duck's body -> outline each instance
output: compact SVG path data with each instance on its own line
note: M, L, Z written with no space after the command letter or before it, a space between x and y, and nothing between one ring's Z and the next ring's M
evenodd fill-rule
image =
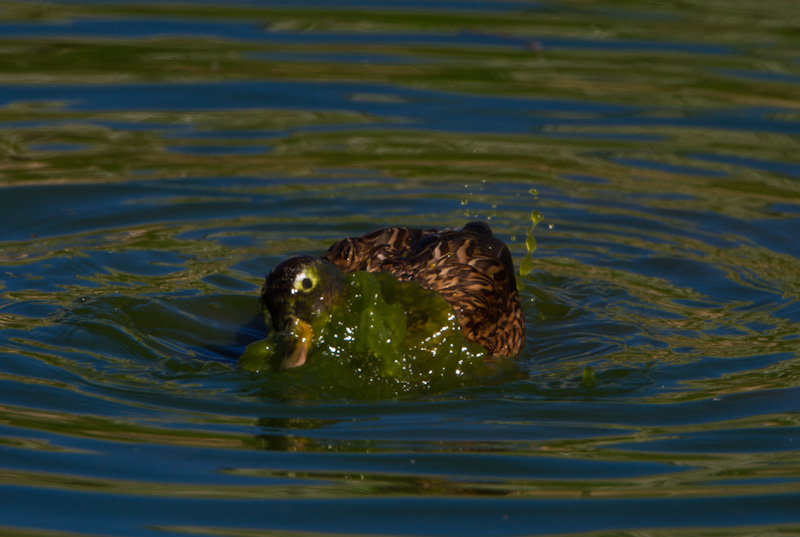
M465 340L480 344L489 356L516 356L524 344L524 324L511 256L505 244L493 236L489 226L481 222L472 222L461 229L427 230L400 228L385 228L362 236L338 241L321 257L300 256L287 259L270 272L262 289L261 302L276 333L275 343L283 349L270 358L275 369L290 369L304 364L318 335L323 333L330 320L349 307L350 293L345 272L355 277L359 272L388 273L401 282L413 282L440 295L452 307ZM437 313L424 310L432 306L422 298L416 301L411 294L401 301L416 325ZM392 340L393 345L403 345L397 334ZM355 331L358 327L350 326L347 330Z
M452 305L467 339L481 344L489 355L515 356L521 351L524 341L524 320L515 281L513 263L507 246L493 235L488 225L482 222L472 222L460 229L426 230L398 227L381 229L359 237L343 239L332 246L322 258L344 272L366 271L390 273L402 281L412 281L441 295Z

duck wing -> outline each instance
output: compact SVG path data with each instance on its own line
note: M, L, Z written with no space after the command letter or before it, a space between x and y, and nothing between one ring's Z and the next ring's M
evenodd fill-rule
M371 272L387 272L404 281L413 281L440 294L452 305L467 339L483 345L489 354L513 356L519 353L524 342L524 320L515 281L513 262L507 246L493 235L488 225L482 222L472 222L459 229L427 230L398 227L381 229L359 237L343 239L334 244L323 257L345 272L364 270Z

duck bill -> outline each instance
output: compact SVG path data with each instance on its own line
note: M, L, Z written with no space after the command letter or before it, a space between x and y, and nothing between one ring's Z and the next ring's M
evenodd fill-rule
M303 365L306 361L313 339L313 330L310 324L302 320L296 318L292 318L290 330L294 337L293 340L294 347L290 349L286 357L280 362L280 370L285 370Z

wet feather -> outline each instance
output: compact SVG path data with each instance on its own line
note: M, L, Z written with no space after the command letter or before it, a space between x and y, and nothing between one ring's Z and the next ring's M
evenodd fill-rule
M402 281L412 281L441 295L452 305L467 339L483 345L489 355L515 356L521 351L524 341L524 320L515 281L513 262L507 246L493 235L489 226L482 222L472 222L459 229L427 230L396 227L381 229L362 236L343 239L334 244L322 257L344 272L366 271L373 272L388 272Z

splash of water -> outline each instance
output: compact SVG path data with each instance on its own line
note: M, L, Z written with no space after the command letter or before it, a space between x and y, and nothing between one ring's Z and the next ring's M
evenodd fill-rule
M527 253L520 266L519 272L522 277L529 275L533 270L533 263L532 256L538 246L534 235L534 230L538 223L543 219L543 215L538 210L533 210L530 215L532 223L526 235L526 243Z

